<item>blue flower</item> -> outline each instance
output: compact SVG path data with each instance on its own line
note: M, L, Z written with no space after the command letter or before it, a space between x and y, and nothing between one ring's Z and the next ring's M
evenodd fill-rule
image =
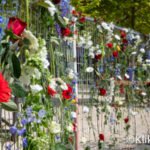
M7 143L5 147L5 150L11 150L12 146L10 143Z
M28 122L26 118L23 118L21 121L21 123L23 126L27 124Z
M0 23L3 23L3 18L4 17L0 16Z
M23 141L23 146L25 149L28 145L28 143L27 138L23 138L22 143Z
M41 118L45 117L46 113L46 111L42 109L38 112L38 116Z
M30 123L34 121L35 119L36 118L32 116L28 118L27 117L27 122Z
M12 126L11 128L10 126L10 133L12 134L16 134L17 133L17 129L16 126Z
M17 130L17 132L19 136L23 136L26 132L26 129L24 128L20 129L22 130Z

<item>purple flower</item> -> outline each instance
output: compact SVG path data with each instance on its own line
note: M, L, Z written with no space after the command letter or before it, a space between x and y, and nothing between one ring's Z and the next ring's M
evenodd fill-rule
M10 143L7 143L5 147L5 150L11 150L12 146Z
M24 128L20 129L22 130L17 130L17 132L19 136L23 136L26 132L26 129Z
M26 118L23 118L21 121L21 123L23 126L27 124L28 122Z
M27 117L27 122L30 123L34 121L35 119L36 118L32 116L28 118Z
M10 133L12 134L16 134L17 133L17 129L16 126L12 126L11 128L10 126Z
M22 143L23 141L23 146L25 149L28 145L28 143L27 138L23 138Z
M26 112L27 116L31 116L32 114L32 107L27 107Z
M45 117L46 113L46 111L42 109L38 112L38 116L41 118Z
M0 23L3 23L3 18L4 17L0 16Z

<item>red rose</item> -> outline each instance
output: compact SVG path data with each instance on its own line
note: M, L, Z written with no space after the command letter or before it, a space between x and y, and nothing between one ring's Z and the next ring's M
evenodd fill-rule
M73 91L71 86L68 84L67 85L68 89L67 90L63 90L62 93L63 98L66 99L71 99Z
M125 31L122 31L120 32L121 38L126 38L126 34Z
M129 118L127 116L124 120L125 123L127 124L129 122Z
M105 139L104 134L99 134L99 139L100 141L104 141Z
M101 96L105 96L107 93L105 89L104 88L100 88L99 91Z
M71 30L68 28L62 28L61 30L62 36L70 36L71 34Z
M9 21L7 25L7 29L12 31L13 33L14 34L18 36L20 36L24 30L26 28L27 24L18 18L14 17L10 17L12 18L9 18Z
M100 60L102 58L102 54L96 54L95 57L96 60Z
M118 56L118 51L113 51L113 57L117 58Z
M79 20L80 23L84 23L86 21L85 17L81 17Z
M107 43L106 46L111 49L112 47L113 49L113 43Z
M7 102L9 102L11 95L11 90L9 86L7 81L6 81L1 73L0 74L0 103Z
M128 44L128 40L126 39L124 39L122 40L123 44Z
M53 0L54 5L55 4L59 4L61 0Z
M54 96L58 93L56 91L49 86L48 85L47 91L50 96Z

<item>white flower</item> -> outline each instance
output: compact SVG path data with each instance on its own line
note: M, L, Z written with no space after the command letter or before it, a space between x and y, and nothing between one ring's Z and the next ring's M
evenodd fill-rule
M34 72L32 76L34 76L32 77L39 80L41 77L41 72L36 68L34 68Z
M87 67L86 70L86 72L90 73L94 71L94 68L92 67Z
M30 47L31 51L33 49L34 50L38 50L39 46L38 39L33 35L31 31L27 30L24 30L23 34L21 35L26 38L30 41L29 49Z
M57 85L57 84L55 80L56 79L52 79L50 82L50 85L49 83L50 88L55 89L56 89Z
M145 59L146 63L150 63L150 59L146 59L146 61Z
M67 90L68 88L67 84L65 83L64 83L60 85L61 89L63 90Z
M102 33L102 29L100 25L97 25L97 29L100 30L98 31Z
M71 112L71 118L76 119L77 115L76 112Z
M125 76L128 80L130 77L126 72Z
M130 54L132 55L136 55L137 53L138 52L134 51Z
M66 24L69 24L69 19L67 17L63 17L64 20Z
M141 53L145 53L145 49L143 48L141 48L140 51Z
M58 122L52 121L49 128L50 129L50 133L55 134L57 134L61 132L61 128L60 124L56 123Z
M50 12L51 16L55 16L54 15L57 11L56 7L55 6L51 1L47 0L45 0L45 3L49 5L48 10Z
M143 60L141 55L138 55L137 60L137 62L142 63L142 59Z
M69 79L73 79L75 76L74 72L71 71L68 73L68 77Z
M101 23L101 24L104 29L109 30L110 30L110 28L108 24L104 22Z
M92 52L89 52L88 56L92 58L96 57L94 56L96 55Z
M68 123L70 124L66 126L66 130L69 132L73 132L73 127L72 123Z
M96 55L98 55L102 53L102 51L101 50L97 50L96 53Z
M116 77L120 80L122 80L122 77L119 75Z
M83 107L83 112L86 113L90 112L89 111L89 108L86 106Z
M87 41L85 48L87 49L91 47L93 44L94 43L90 40L91 41Z
M75 22L77 21L77 17L72 17L72 21Z
M120 40L120 36L118 35L113 36L118 40Z
M37 84L35 85L30 85L31 90L34 94L39 92L43 90L43 87L41 85Z
M146 96L147 94L144 92L141 93L142 96Z

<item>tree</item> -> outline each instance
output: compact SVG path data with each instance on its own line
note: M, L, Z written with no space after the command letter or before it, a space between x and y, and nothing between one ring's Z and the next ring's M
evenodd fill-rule
M148 0L81 0L75 1L77 0L72 0L71 2L73 6L75 6L77 10L82 12L84 14L93 17L99 18L107 22L113 22L117 25L125 27L131 28L142 33L147 34L150 32L150 17L149 13L150 7L150 1Z

